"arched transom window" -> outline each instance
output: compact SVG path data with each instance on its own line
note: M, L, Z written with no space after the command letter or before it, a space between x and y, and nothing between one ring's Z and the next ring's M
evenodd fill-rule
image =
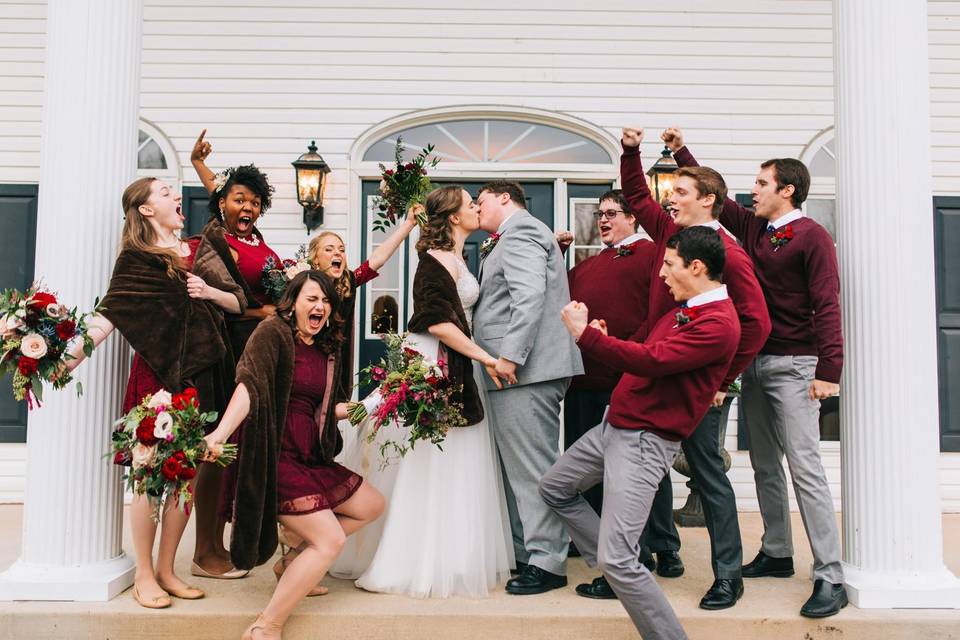
M403 147L411 156L430 144L434 144L434 154L445 162L537 164L611 164L610 154L597 143L579 134L549 125L505 119L465 119L437 122L411 127L383 138L368 148L363 157L363 161L388 162L393 160L397 139L401 137Z
M179 188L180 176L180 169L176 153L171 143L161 130L148 121L141 119L139 123L137 157L138 176L151 176L160 178L172 183Z

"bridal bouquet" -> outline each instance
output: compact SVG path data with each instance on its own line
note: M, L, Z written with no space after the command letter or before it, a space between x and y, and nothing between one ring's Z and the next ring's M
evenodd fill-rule
M466 421L461 412L462 406L449 400L454 390L449 378L443 372L444 362L431 359L404 344L405 334L386 333L382 337L387 347L387 352L380 362L369 366L360 372L361 384L376 384L378 389L363 402L352 404L349 410L350 423L356 425L368 418L372 418L372 428L367 441L373 442L382 425L392 420L409 428L409 436L402 442L387 441L381 447L381 455L385 460L390 449L402 456L421 439L440 446L450 428L464 426Z
M299 273L311 268L307 259L307 251L305 246L301 245L297 251L294 259L283 259L279 265L272 256L267 258L262 269L261 280L262 285L275 304L278 303L286 289L288 282Z
M112 436L112 456L115 464L132 466L127 478L128 488L139 495L147 495L154 507L153 520L159 521L161 508L165 497L174 496L179 507L185 512L192 500L190 482L196 475L206 449L204 425L217 420L217 412L200 412L196 388L187 388L181 393L172 395L163 389L144 397L140 404L117 421ZM223 454L216 459L216 464L226 466L236 459L236 445L224 444Z
M51 383L54 389L61 389L72 381L72 376L65 372L64 362L73 357L66 353L70 342L76 338L82 339L85 353L89 356L93 349L93 342L87 332L86 320L95 312L82 314L59 303L55 295L35 284L24 293L14 289L4 290L0 296L0 338L2 342L2 354L0 358L0 377L11 372L14 397L19 401L27 399L28 408L33 409L32 397L36 399L38 406L42 398L42 382ZM82 393L82 386L77 383L78 395Z
M395 167L387 168L384 164L380 163L381 177L377 198L378 218L372 223L375 230L381 231L396 223L398 218L404 216L411 205L424 203L433 187L427 175L427 167L434 168L441 160L436 157L428 163L427 158L434 150L434 145L430 144L408 162L404 163L402 157L402 139L398 137L395 149ZM425 214L421 213L416 217L421 227L426 224Z

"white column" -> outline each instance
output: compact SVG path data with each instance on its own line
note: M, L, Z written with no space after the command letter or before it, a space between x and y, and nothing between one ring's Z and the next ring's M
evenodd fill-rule
M842 380L843 544L847 588L852 603L863 608L960 608L960 582L945 568L938 480L939 446L932 200L926 0L879 2L872 0L834 0L834 55L838 176L838 219L846 360Z
M35 274L68 305L88 309L105 291L116 255L122 224L121 194L136 173L142 10L142 0L50 0L47 5L46 70ZM126 373L126 347L118 335L110 338L76 371L86 393L78 399L72 386L57 393L48 388L42 408L31 412L28 423L27 466L22 553L16 563L0 577L0 600L108 600L132 584L133 564L122 550L122 496L119 471L107 457L112 421L118 417Z

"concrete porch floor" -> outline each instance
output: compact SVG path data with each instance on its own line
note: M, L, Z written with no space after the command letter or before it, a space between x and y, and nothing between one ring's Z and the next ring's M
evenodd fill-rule
M285 639L316 638L367 640L517 638L527 640L613 640L639 637L617 601L595 601L576 596L572 587L597 575L578 559L570 561L570 587L537 596L511 597L499 589L487 599L419 600L360 591L348 581L327 578L330 595L305 601L287 627ZM960 610L860 610L850 605L837 616L816 622L799 617L798 610L812 588L805 576L812 560L798 515L794 514L797 576L789 579L747 580L744 598L732 609L715 613L701 610L696 605L710 583L709 543L704 529L681 529L686 574L678 579L658 579L692 639L768 638L801 640L893 638L935 640L960 637ZM188 576L194 526L192 522L178 553L178 574L207 591L206 599L189 602L175 599L173 608L154 612L136 605L128 591L107 603L41 602L0 602L0 640L67 639L187 638L200 639L237 638L269 599L275 582L268 564L241 581L207 580ZM0 504L0 571L15 561L20 549L22 506ZM943 516L946 564L956 574L960 574L960 514ZM758 548L761 530L759 513L740 513L745 556L752 558ZM125 550L133 549L125 527Z

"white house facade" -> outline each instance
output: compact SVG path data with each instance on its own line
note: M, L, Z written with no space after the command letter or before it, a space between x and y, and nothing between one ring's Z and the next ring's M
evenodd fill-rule
M841 481L841 449L864 435L883 441L861 465L929 464L933 482L904 488L922 493L934 512L960 512L960 401L949 393L960 386L960 265L949 244L960 237L960 1L682 0L669 6L645 0L606 0L590 6L570 0L423 1L392 9L372 0L341 2L286 0L280 8L259 0L146 0L137 16L85 14L90 23L125 20L141 29L124 42L99 43L87 60L77 60L78 82L110 92L125 92L115 131L92 104L70 104L70 96L51 90L49 74L72 72L48 34L73 3L63 0L23 0L0 4L0 204L0 223L5 287L43 273L53 255L76 265L73 292L92 298L105 287L121 217L119 198L135 156L140 174L160 176L183 189L190 224L200 221L203 193L188 156L201 129L215 148L208 162L213 169L253 162L266 171L276 189L273 207L258 224L270 245L284 258L308 241L291 164L313 140L332 169L324 196L324 227L344 235L351 265L358 265L380 239L370 228L370 202L379 168L399 134L411 147L433 142L444 155L434 178L476 184L492 177L514 177L537 193L556 229L580 229L570 261L590 254L592 243L584 217L592 199L618 182L619 128L637 124L648 131L642 151L649 165L659 156L659 131L678 125L699 161L722 172L733 194L748 194L760 162L772 157L800 157L815 177L806 210L835 234L842 263L848 359L841 399L842 444L825 414L822 453L837 508L856 518L868 500ZM889 56L922 71L916 80L920 154L891 138L866 145L871 123L859 106L866 95L901 107L895 84L908 73L894 64L876 96L855 70L876 34L890 28L891 6L903 4L905 12L926 8L926 23L888 32ZM872 332L869 318L889 314L890 304L852 265L876 263L856 244L859 238L886 246L894 263L900 250L929 254L915 272L918 302L891 319L891 327L924 326L917 344L892 330ZM28 502L37 489L27 487L27 432L50 426L7 401L0 416L0 502ZM71 234L57 228L45 178L68 175L76 165L78 179L101 170L117 177L109 192L58 197L57 207L104 206L95 219L115 218L111 224ZM358 315L359 355L375 339L372 318L378 300L393 299L402 325L410 295L412 251L401 249L365 294ZM742 510L757 510L752 471L738 431L735 405L725 441L733 461L730 473ZM873 381L883 377L917 400L918 411L895 432L869 431L872 412L905 412L899 401L872 396ZM108 159L70 145L87 137L130 142L124 152ZM860 233L872 207L902 197L900 217L879 216L884 232ZM95 406L82 419L110 421L117 391L92 394ZM100 372L115 387L122 378L123 346L115 343ZM869 351L886 341L894 357L876 360ZM847 529L847 560L864 552ZM116 546L108 525L88 533ZM115 480L109 473L101 479L108 500ZM897 123L904 111L875 111ZM892 169L878 190L877 167ZM675 476L678 501L685 495L682 476ZM124 118L132 113L140 133L136 137ZM108 6L111 0L83 0L79 5ZM81 266L92 251L99 257L92 267ZM844 458L856 461L859 450L844 449ZM860 19L876 6L876 22ZM73 409L53 407L66 421ZM912 458L914 443L929 457ZM859 164L844 166L844 152Z

